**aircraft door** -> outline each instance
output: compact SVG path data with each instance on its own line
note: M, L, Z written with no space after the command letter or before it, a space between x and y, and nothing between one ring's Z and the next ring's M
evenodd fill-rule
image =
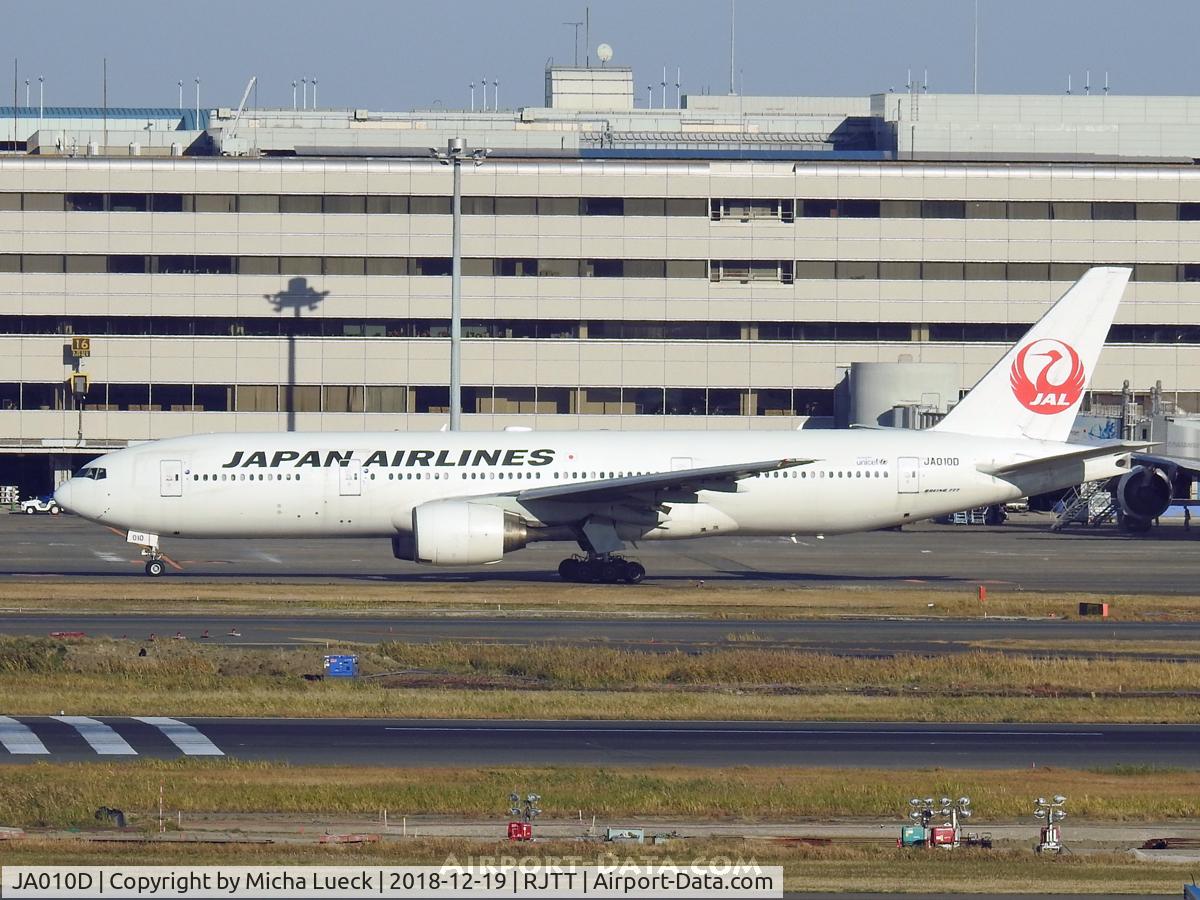
M898 465L897 492L903 494L914 494L919 493L919 480L918 457L899 457L897 461Z
M177 497L182 496L182 460L160 460L160 497Z
M339 492L341 496L361 496L361 487L362 463L358 460L350 460L346 466L339 468L340 487Z

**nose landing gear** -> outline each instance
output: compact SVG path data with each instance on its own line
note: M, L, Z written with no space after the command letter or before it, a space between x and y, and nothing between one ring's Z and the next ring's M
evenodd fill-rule
M156 577L163 575L165 571L165 566L161 559L156 557L148 560L145 564L144 570L146 575Z
M563 560L558 567L558 573L564 581L576 583L590 583L613 584L619 583L634 584L640 583L646 575L646 570L640 563L610 554L589 554L585 557L577 555Z

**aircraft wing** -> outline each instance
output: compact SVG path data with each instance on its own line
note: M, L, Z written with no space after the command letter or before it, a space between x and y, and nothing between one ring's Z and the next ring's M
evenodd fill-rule
M543 486L513 492L508 496L515 496L521 503L539 501L563 501L584 503L626 501L635 495L651 495L659 492L690 493L706 490L733 492L737 490L737 482L757 474L811 464L816 459L776 459L772 460L717 466L685 469L673 471Z
M982 473L1001 478L1064 462L1080 462L1085 460L1123 453L1135 453L1153 445L1149 443L1115 442L1106 444L1084 447L1067 453L1021 460L1015 462L992 465L981 465L977 468Z

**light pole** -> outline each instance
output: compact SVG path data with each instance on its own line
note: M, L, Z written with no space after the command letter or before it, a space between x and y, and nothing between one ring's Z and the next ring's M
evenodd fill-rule
M295 111L297 108L297 89L298 83L294 78L291 83L293 94L293 110Z
M312 80L313 91L312 94L312 108L316 109L318 104L317 103L317 90L318 80L315 76Z
M182 109L183 97L183 83L182 79L177 80L178 94L178 108L181 112Z
M450 412L449 431L461 430L461 244L461 163L467 152L463 138L450 138L445 151L430 147L430 154L444 165L451 165L453 175L452 230L451 315L450 336L451 340L450 363ZM481 165L489 150L477 149L469 153L476 167Z
M1046 825L1041 830L1039 842L1034 850L1039 853L1050 851L1060 854L1064 848L1058 823L1067 816L1064 806L1067 798L1061 795L1056 795L1049 801L1042 797L1036 798L1034 814L1035 818L1046 821Z
M197 75L195 78L196 106L196 126L197 130L200 130L200 79Z
M39 130L41 130L44 111L44 76L38 76L39 90Z
M306 109L308 108L307 91L307 87L308 81L307 77L302 77L301 81L302 83L302 108Z

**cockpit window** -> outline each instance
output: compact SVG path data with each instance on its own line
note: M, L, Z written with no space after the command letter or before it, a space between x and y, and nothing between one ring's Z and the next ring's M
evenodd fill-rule
M107 475L106 469L99 467L85 467L76 472L73 477L82 479L101 480L105 479Z

